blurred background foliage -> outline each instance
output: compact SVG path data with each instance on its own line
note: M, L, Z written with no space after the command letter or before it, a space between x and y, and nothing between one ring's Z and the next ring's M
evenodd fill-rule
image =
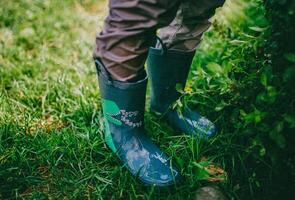
M214 184L220 186L229 199L293 199L295 184L295 116L294 112L295 58L295 2L291 0L228 0L212 20L213 25L205 35L202 43L195 57L189 81L179 105L188 105L199 109L201 113L213 119L219 128L218 136L208 141L197 141L185 136L173 136L173 131L149 113L146 114L147 129L151 132L150 136L178 163L185 178L185 183L174 191L162 192L142 186L121 167L119 161L104 144L101 126L101 111L96 76L91 56L96 32L100 30L106 11L106 1L84 0L86 1L30 0L8 1L0 0L0 199L167 199L193 199L195 190L201 186ZM222 176L211 174L205 168L212 164Z
M270 0L256 0L254 1L227 1L228 5L218 13L211 29L206 35L200 50L195 59L195 71L193 71L191 86L195 91L191 94L193 103L196 96L204 98L198 98L196 105L203 105L204 112L210 111L217 121L222 130L224 139L217 140L216 149L213 148L211 154L223 152L220 159L226 162L225 167L232 171L231 176L235 183L244 184L250 186L245 190L251 193L244 193L243 199L290 199L294 198L293 190L295 173L294 169L295 157L294 145L295 139L294 133L295 123L294 109L295 61L295 27L295 2L291 0L282 1ZM234 147L228 144L237 144L240 148ZM241 192L246 188L240 187Z

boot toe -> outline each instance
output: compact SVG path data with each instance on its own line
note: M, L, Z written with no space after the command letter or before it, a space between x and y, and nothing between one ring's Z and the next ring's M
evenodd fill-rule
M175 184L176 184L181 180L181 176L179 171L175 168L173 168L168 165L162 165L160 166L154 166L150 169L148 168L139 176L140 180L149 185L164 186L169 186Z
M204 117L200 116L198 112L190 110L191 109L186 109L183 113L179 114L176 110L172 110L166 115L169 124L174 128L184 133L203 138L207 138L211 137L216 134L216 128L213 122L212 122L208 119Z
M188 118L186 120L188 123L190 127L192 133L196 134L200 134L202 138L203 137L212 137L216 132L216 128L214 124L208 119L204 117L200 117L200 118L196 120Z
M122 146L120 153L123 160L126 166L133 175L137 176L140 180L149 185L166 186L171 185L177 182L180 178L180 173L176 168L170 161L167 155L166 155L149 139L145 135L141 134L139 137L135 137L129 138L127 142Z

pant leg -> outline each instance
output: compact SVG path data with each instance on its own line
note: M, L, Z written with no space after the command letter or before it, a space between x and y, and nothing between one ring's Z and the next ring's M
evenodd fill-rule
M168 26L163 28L159 30L159 36L166 45L168 49L172 49L186 51L190 51L196 49L201 40L203 33L209 28L211 24L209 20L214 14L216 8L222 6L225 0L184 0L180 6L176 16L174 20Z
M103 30L96 35L96 47L94 51L94 58L100 58L107 70L111 75L113 79L121 81L128 81L140 75L144 70L144 64L147 56L148 48L154 44L156 32L157 28L167 26L175 17L177 11L180 4L180 0L109 0L109 13L104 22Z

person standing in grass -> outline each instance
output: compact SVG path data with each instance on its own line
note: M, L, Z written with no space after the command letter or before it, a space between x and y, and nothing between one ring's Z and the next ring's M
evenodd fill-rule
M107 144L118 156L126 168L135 176L148 185L167 186L178 182L181 178L180 172L164 153L147 137L144 125L145 99L148 78L151 83L151 100L150 111L154 113L167 121L175 131L198 137L206 138L214 135L216 131L214 124L206 118L199 115L197 111L186 108L176 111L173 105L180 96L176 88L184 88L196 49L200 42L202 35L210 26L209 18L214 14L216 8L223 5L224 0L109 0L109 13L104 22L103 30L97 34L94 56L99 81L99 85L102 101L105 126L105 139ZM147 74L144 66L147 59Z

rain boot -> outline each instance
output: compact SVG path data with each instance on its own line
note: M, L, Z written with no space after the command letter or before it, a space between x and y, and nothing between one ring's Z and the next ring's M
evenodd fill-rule
M179 110L173 109L173 104L178 100L181 95L177 90L176 87L180 87L180 89L184 89L190 68L195 52L196 51L187 52L175 50L167 50L167 49L159 38L159 41L161 48L150 47L147 62L148 75L151 82L151 104L150 108L151 112L161 115L168 123L171 127L180 132L204 138L212 136L216 133L216 129L213 123L206 118L200 115L197 111L189 109L188 107L183 108L180 113Z
M115 152L125 167L135 176L148 185L167 186L174 184L180 179L180 173L171 163L167 155L164 154L146 135L144 124L145 99L146 95L147 78L146 73L144 79L133 82L124 82L112 80L110 75L106 70L103 64L98 60L95 61L98 74L99 86L101 95L105 129L105 139L107 144L112 151Z

